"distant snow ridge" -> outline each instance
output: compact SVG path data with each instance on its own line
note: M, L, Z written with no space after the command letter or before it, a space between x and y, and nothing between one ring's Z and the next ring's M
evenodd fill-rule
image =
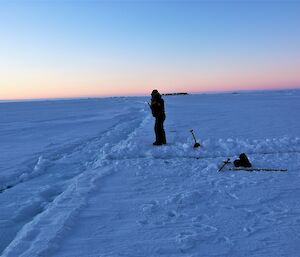
M130 134L132 135L113 148L108 157L113 160L148 158L170 159L177 158L201 158L232 157L237 156L241 153L244 152L250 155L256 155L290 153L300 153L300 138L287 137L256 140L252 140L243 138L211 139L206 139L201 142L202 147L195 149L191 146L195 143L189 138L184 142L175 142L159 148L150 148L148 144L142 144L134 140L135 134ZM143 128L137 128L136 133L142 133ZM143 122L149 122L148 118Z
M300 138L296 137L295 138L285 137L280 138L276 138L259 140L250 140L243 138L244 139L237 138L233 139L233 138L213 140L209 139L203 141L204 146L203 150L208 153L214 153L214 155L227 156L235 155L240 153L245 152L249 154L264 154L287 153L300 153Z
M150 117L145 112L141 119L137 119L131 120L125 123L120 124L115 127L114 131L108 131L104 136L104 138L111 138L106 144L104 144L99 152L98 159L93 164L93 168L101 167L105 162L109 161L114 160L116 156L121 157L118 159L124 159L124 150L128 154L127 149L129 149L136 146L136 141L133 139L145 123L149 122Z

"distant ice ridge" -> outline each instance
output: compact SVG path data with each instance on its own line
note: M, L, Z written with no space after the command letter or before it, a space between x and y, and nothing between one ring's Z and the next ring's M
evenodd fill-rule
M138 141L133 140L136 135L132 135L118 144L113 146L109 143L104 147L112 147L111 151L108 154L107 158L113 160L141 158L155 157L158 158L202 158L235 157L244 152L250 155L284 154L300 153L300 137L287 137L267 139L245 139L239 138L217 139L206 139L200 142L203 147L199 150L192 148L193 142L190 138L187 138L185 142L177 142L174 144L167 145L166 147L149 149L148 145L141 145ZM6 178L5 174L1 175L0 189L4 189L9 186L10 187L43 174L52 161L40 156L32 170L23 173L17 178L13 182L10 177ZM149 117L145 121L149 122ZM107 134L110 135L111 131Z
M244 152L250 155L260 155L288 153L300 153L300 137L281 137L283 138L261 139L245 139L239 138L217 139L206 139L200 142L203 148L193 149L194 142L188 137L185 142L177 142L169 144L160 148L149 149L148 145L142 145L133 140L129 143L123 142L121 146L114 147L108 157L115 160L119 159L128 158L134 159L135 158L146 158L152 156L158 158L202 158L233 157L237 156L241 153ZM124 150L126 153L124 156Z

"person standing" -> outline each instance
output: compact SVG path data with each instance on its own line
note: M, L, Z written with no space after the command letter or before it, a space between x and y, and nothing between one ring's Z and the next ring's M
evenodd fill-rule
M164 101L161 96L161 94L157 91L159 90L154 89L151 94L151 103L150 107L152 111L152 114L155 119L155 124L154 128L156 139L156 141L152 144L155 145L161 145L166 144L166 139L164 127L164 123L166 116L165 114Z

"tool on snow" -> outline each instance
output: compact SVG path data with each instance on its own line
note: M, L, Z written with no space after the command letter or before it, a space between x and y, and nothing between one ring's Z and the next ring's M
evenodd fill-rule
M230 158L229 158L225 161L222 162L225 164L222 165L218 171L220 172L227 164L231 163Z
M250 172L255 171L265 171L280 172L286 172L289 170L285 169L281 169L265 168L244 168L240 167L238 168L230 168L227 170L236 171L246 171Z
M201 146L200 143L197 142L194 134L193 129L190 130L190 131L192 134L194 141L195 141L194 148L197 148Z
M255 171L263 171L280 172L285 172L289 171L286 169L282 169L278 168L279 169L273 168L260 168L252 167L252 165L250 164L251 166L242 166L236 167L238 166L233 167L229 167L228 170L233 171L246 171L250 172ZM226 159L228 160L223 161L223 165L220 167L219 171L221 171L227 164L231 163L230 158ZM236 161L235 160L233 164L236 165Z

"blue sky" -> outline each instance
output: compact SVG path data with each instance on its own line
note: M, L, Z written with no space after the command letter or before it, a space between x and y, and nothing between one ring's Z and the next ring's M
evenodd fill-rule
M163 91L205 91L260 88L296 87L300 85L299 67L300 47L300 2L291 1L136 1L0 1L0 49L1 87L0 98L39 97L134 94L142 94L157 86Z

